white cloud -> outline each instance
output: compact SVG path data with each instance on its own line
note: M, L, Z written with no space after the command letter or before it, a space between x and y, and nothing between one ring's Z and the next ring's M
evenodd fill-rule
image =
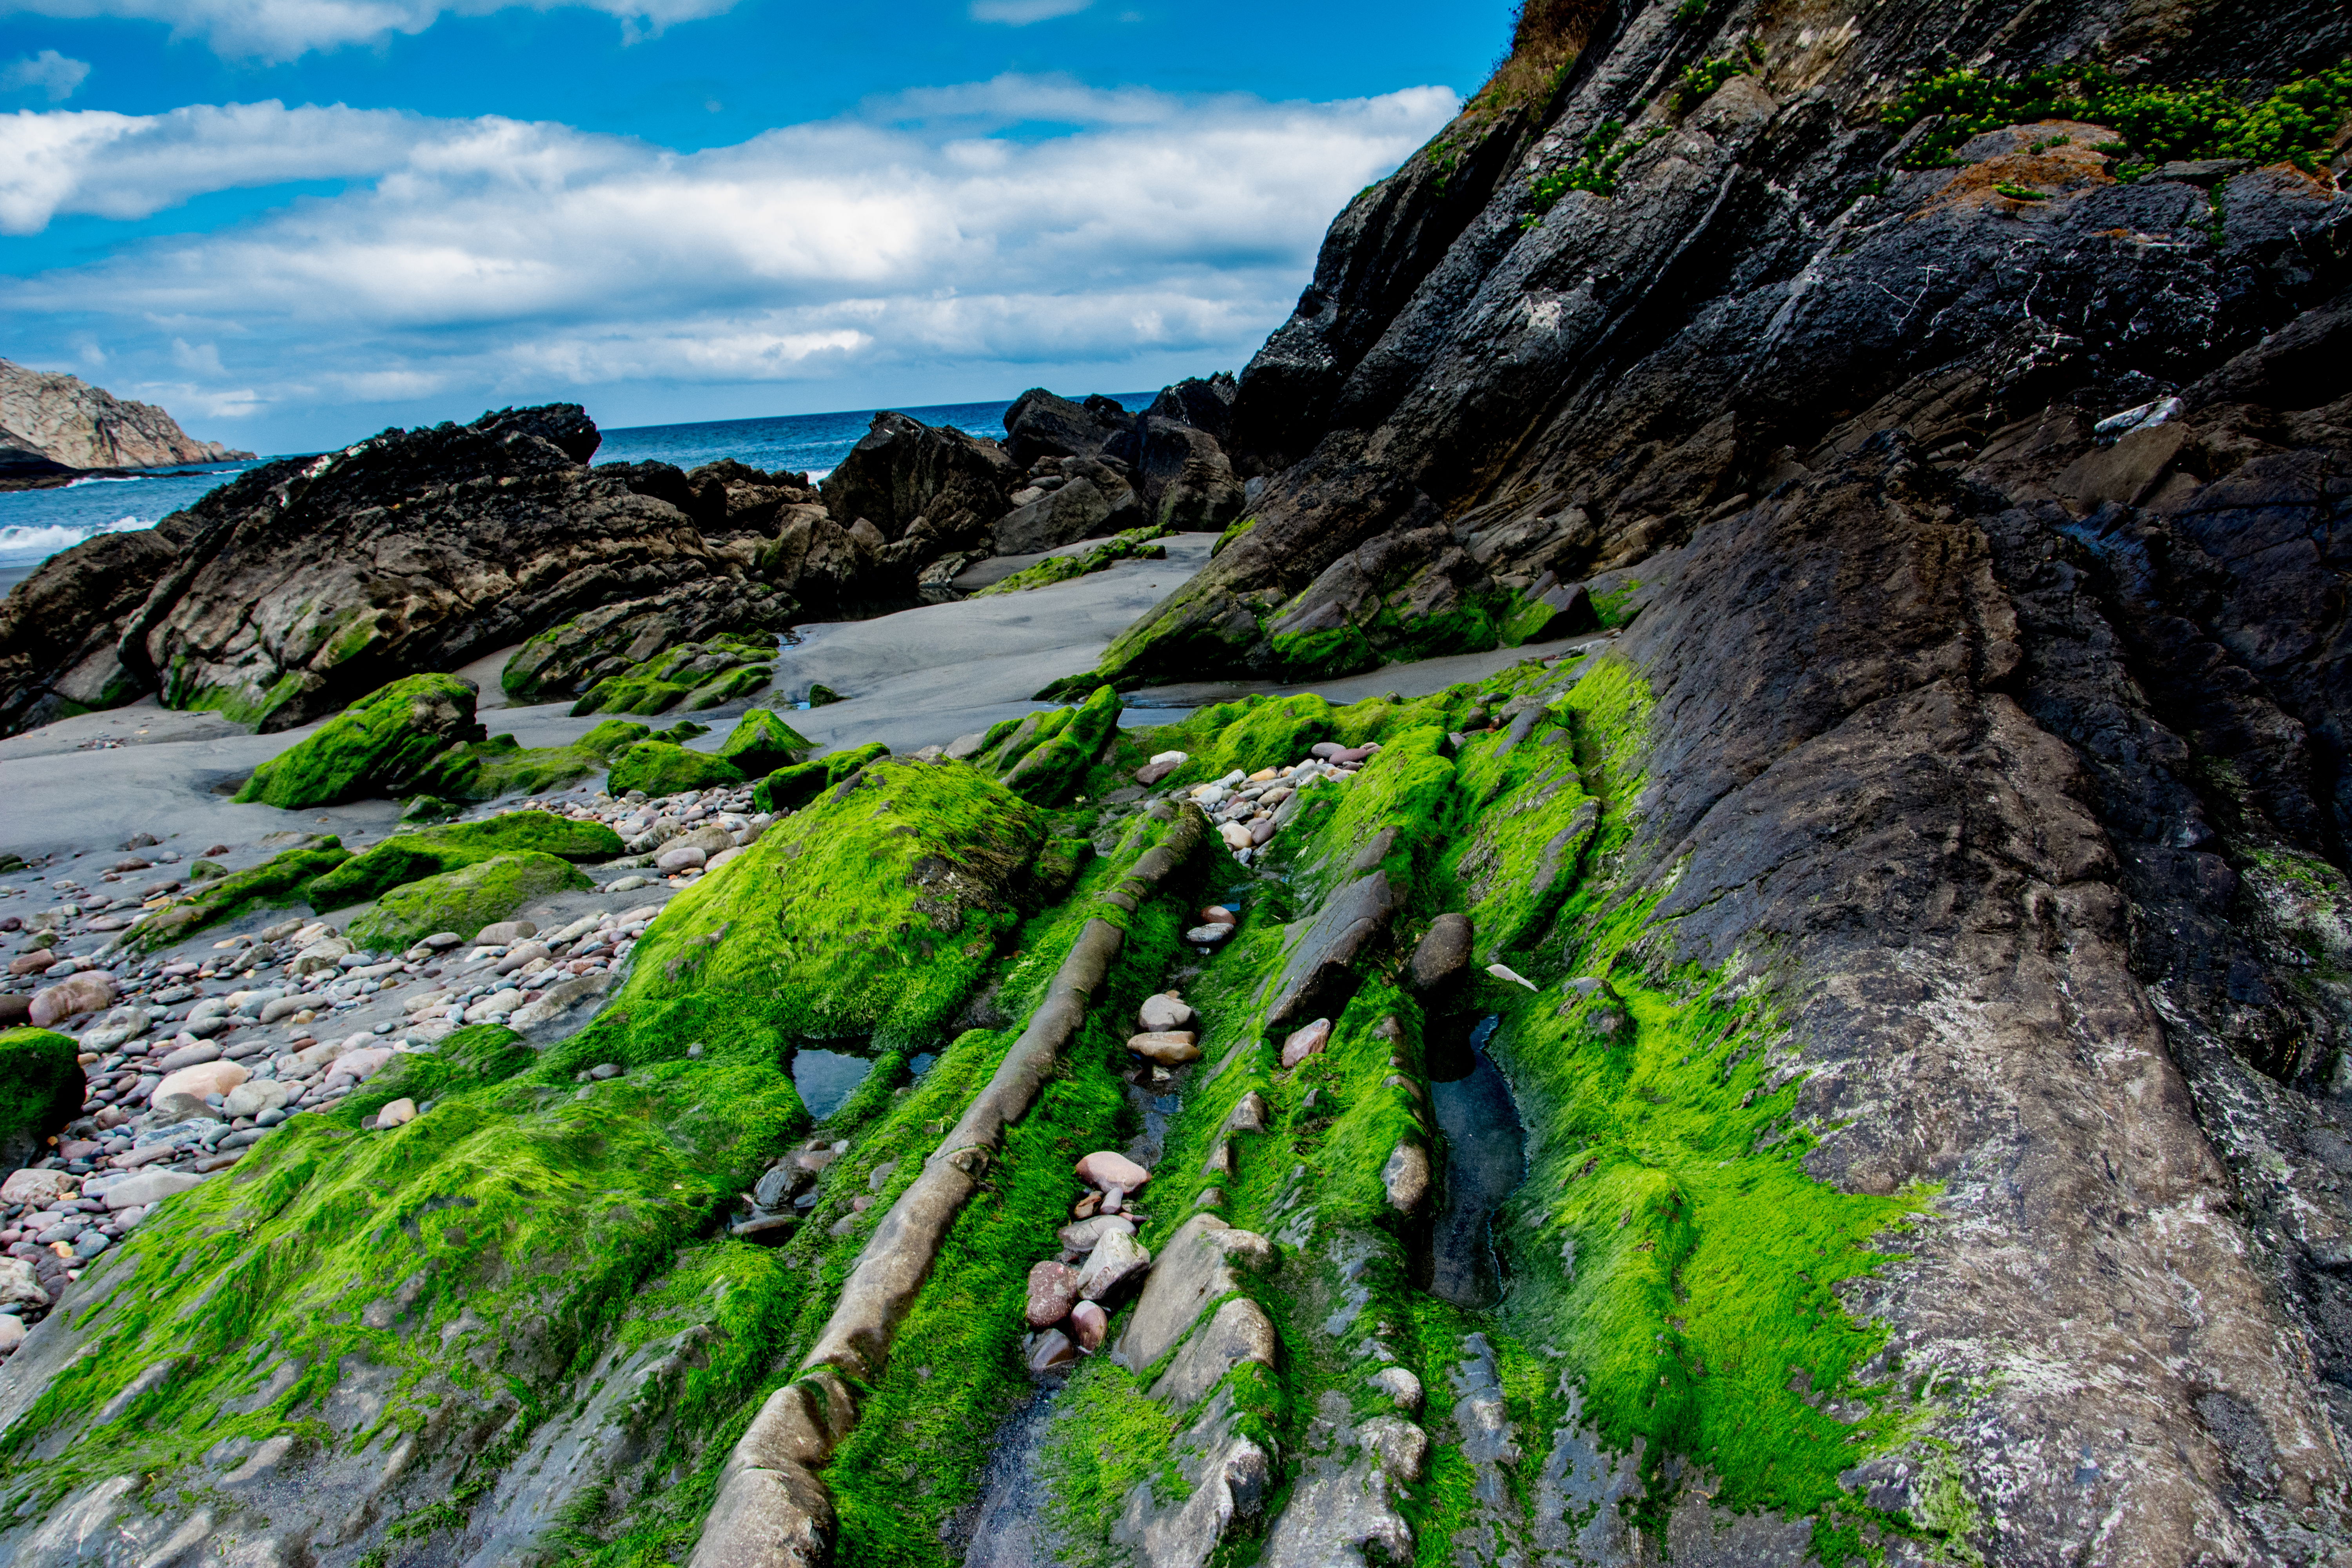
M175 37L202 37L222 56L284 61L313 50L381 41L394 33L422 33L444 14L481 15L518 4L542 10L577 4L617 17L629 37L730 10L735 0L0 0L0 8L64 18L121 17L167 23Z
M974 20L1018 26L1085 11L1094 0L972 0L969 13Z
M0 224L29 233L57 212L137 216L211 189L339 176L355 184L210 235L138 241L102 261L0 283L0 313L102 330L118 363L175 366L210 406L226 409L469 395L541 396L642 381L707 384L806 381L940 366L1118 363L1151 352L1199 356L1203 369L1235 363L1289 310L1330 215L1444 123L1456 100L1440 87L1319 105L1096 90L1061 79L1009 79L877 102L857 117L779 129L737 145L687 154L556 125L263 104L189 109L148 118L54 112L0 119ZM1045 137L990 133L1024 118L1072 127ZM238 364L230 388L213 345L234 340Z
M33 56L20 58L0 68L0 90L40 89L50 102L60 102L70 97L92 70L89 63L66 57L54 49L44 49Z

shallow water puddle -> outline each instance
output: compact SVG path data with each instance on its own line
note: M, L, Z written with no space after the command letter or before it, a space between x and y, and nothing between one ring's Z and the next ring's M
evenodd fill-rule
M1443 1026L1431 1039L1427 1060L1433 1109L1446 1142L1444 1205L1433 1226L1431 1293L1470 1309L1493 1305L1501 1296L1500 1270L1491 1235L1490 1216L1525 1175L1524 1132L1508 1084L1484 1050L1501 1021L1490 1014L1466 1031Z
M813 1119L823 1120L845 1101L871 1072L874 1063L868 1058L804 1046L794 1053L791 1069L793 1083Z

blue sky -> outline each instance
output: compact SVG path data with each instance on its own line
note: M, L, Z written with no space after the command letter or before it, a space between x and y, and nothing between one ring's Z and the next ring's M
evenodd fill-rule
M1489 68L1507 33L1508 6L1084 0L919 0L892 7L718 0L604 0L563 6L439 0L0 0L0 354L165 405L194 433L268 452L330 447L390 424L467 417L489 405L569 397L611 426L1006 396L1029 384L1123 391L1243 363L1295 300L1329 217L1443 124Z

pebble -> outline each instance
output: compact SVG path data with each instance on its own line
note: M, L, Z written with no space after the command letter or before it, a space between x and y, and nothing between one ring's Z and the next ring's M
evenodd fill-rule
M1184 940L1190 943L1201 946L1219 945L1231 936L1235 928L1233 923L1218 922L1201 925L1188 930L1184 934Z
M1236 823L1228 822L1220 826L1219 832L1223 841L1229 848L1236 850L1252 848L1259 840L1254 839L1250 829Z
M1050 1328L1064 1321L1080 1297L1081 1273L1060 1261L1048 1259L1034 1264L1028 1276L1024 1314L1027 1324L1033 1331Z
M418 1113L415 1100L402 1097L383 1106L377 1113L376 1123L379 1129L388 1129L404 1124L415 1120Z
M533 922L524 920L514 920L491 923L482 928L474 938L475 944L481 946L505 946L536 935L539 930Z
M1125 1215L1112 1215L1095 1216L1061 1226L1056 1237L1066 1248L1082 1254L1089 1252L1103 1237L1113 1230L1123 1230L1132 1235L1136 1228L1133 1221Z
M1081 1300L1070 1311L1068 1331L1076 1347L1083 1354L1093 1354L1099 1350L1108 1337L1108 1315L1102 1306L1093 1300Z
M1034 1345L1028 1359L1028 1367L1033 1375L1041 1375L1073 1364L1076 1359L1076 1350L1071 1340L1057 1329L1044 1333Z

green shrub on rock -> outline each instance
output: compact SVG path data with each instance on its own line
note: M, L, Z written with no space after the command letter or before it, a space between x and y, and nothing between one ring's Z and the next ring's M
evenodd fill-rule
M588 889L593 884L569 862L550 853L525 852L501 855L401 886L383 895L376 908L352 921L347 935L362 946L379 951L404 949L429 934L452 930L468 940L484 926L511 917L529 903L561 891Z
M611 828L600 823L577 821L543 811L522 811L479 821L398 834L341 864L310 885L308 898L313 908L322 912L368 900L400 886L503 855L528 852L553 855L572 861L595 861L622 854L625 846Z
M7 1170L28 1164L46 1152L46 1142L79 1114L88 1088L78 1060L79 1045L73 1037L43 1028L18 1027L0 1032L0 1160Z
M397 680L360 700L304 741L259 766L235 797L295 810L375 795L400 795L411 793L430 764L456 743L481 740L484 731L475 721L476 692L468 683L454 676L427 674Z
M870 743L816 761L778 769L754 789L754 805L762 812L798 810L826 788L844 780L872 763L889 755L887 745L880 742Z
M616 797L636 789L652 797L723 785L733 786L744 783L742 772L719 757L664 741L648 740L634 742L614 758L605 785L606 793Z
M718 750L717 754L749 776L765 774L795 763L815 746L769 710L756 708L747 711Z
M173 944L205 929L235 919L257 903L285 906L309 901L310 883L352 858L334 836L304 839L262 864L225 877L184 900L144 918L127 933L127 944L136 951L150 952Z
M923 1039L939 1028L993 956L1000 937L1017 923L1017 895L1044 833L1042 816L1000 784L971 769L877 760L855 790L827 794L674 899L641 941L626 986L584 1034L557 1049L564 1061L634 1063L675 1058L698 1041L717 1049L780 1053L793 1038L873 1035L880 1046Z

